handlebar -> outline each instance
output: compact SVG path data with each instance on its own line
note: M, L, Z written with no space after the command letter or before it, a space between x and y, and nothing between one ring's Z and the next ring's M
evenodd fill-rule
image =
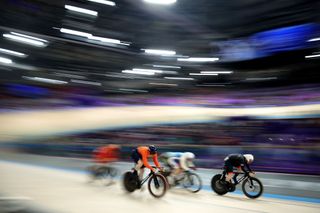
M157 169L159 171L163 170L163 167L157 168L159 167L154 166L150 166L154 169ZM151 171L152 173L152 170Z

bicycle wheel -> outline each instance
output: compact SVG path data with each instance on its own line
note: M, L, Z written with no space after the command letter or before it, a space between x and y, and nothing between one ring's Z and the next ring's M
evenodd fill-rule
M170 176L171 172L167 171L161 171L160 174L164 177L165 177L167 184L167 189L171 189L169 188L173 185L174 181L172 177Z
M135 175L131 172L129 171L124 174L123 183L124 187L126 190L127 191L131 193L132 192L136 190L138 185L138 180L139 182L137 175Z
M195 193L201 190L202 186L202 182L200 177L197 174L193 173L186 173L185 177L183 181L183 187L190 191L191 192Z
M159 174L155 174L149 179L148 184L148 189L152 196L159 198L165 195L167 188L167 183L166 179L163 175Z
M95 166L89 166L87 168L86 167L87 173L90 178L90 179L95 180L96 176L96 174L95 170L96 170Z
M100 181L103 185L109 185L111 184L113 179L110 173L110 167L106 167L105 166L98 168L96 171L96 179Z
M245 195L250 198L254 199L260 197L262 195L263 191L263 186L260 180L254 177L250 177L245 180L242 185L242 189Z
M227 187L221 182L221 177L222 175L220 174L218 174L214 176L213 177L211 181L211 187L214 192L219 195L223 195L227 193L228 191Z
M110 167L109 168L109 173L112 178L116 177L118 173L118 170L116 168Z

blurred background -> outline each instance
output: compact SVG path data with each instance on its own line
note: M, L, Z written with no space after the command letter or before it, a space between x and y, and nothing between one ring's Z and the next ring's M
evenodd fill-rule
M225 155L232 153L252 153L256 158L252 169L261 172L284 173L294 175L315 175L318 183L320 172L320 73L320 2L311 0L288 0L272 2L265 0L242 0L234 1L212 0L54 0L1 0L0 6L0 147L2 160L21 162L25 161L23 155L58 157L91 161L93 149L108 144L121 144L121 162L131 162L130 153L135 146L153 144L161 151L193 151L196 155L196 165L201 168L221 169ZM67 168L67 164L31 159L30 164L47 164ZM313 197L320 198L318 191Z

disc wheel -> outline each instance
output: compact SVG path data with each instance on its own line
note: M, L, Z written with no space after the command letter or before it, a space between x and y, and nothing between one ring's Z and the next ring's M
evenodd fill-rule
M138 183L138 179L137 175L133 174L134 173L127 171L124 175L123 182L124 188L125 188L127 192L133 192L137 189Z
M214 192L219 195L223 195L227 193L228 191L227 187L221 182L221 179L222 175L220 174L218 174L214 176L211 181L211 187Z

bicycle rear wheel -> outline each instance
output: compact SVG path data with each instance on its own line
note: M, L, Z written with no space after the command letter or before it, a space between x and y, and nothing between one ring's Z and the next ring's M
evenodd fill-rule
M183 181L183 187L187 189L189 191L195 193L201 190L202 186L202 182L200 178L197 174L193 173L187 173Z
M163 175L159 174L155 174L149 179L148 184L148 189L151 195L157 198L160 198L165 195L167 188L167 183L166 179Z
M126 191L130 192L130 193L135 191L137 189L138 183L139 179L138 181L138 176L134 174L133 173L128 171L124 174L123 183L124 187L126 190Z
M211 181L211 187L213 191L219 195L223 195L227 193L228 191L228 190L224 184L223 184L221 179L222 175L220 174L218 174L214 176Z

